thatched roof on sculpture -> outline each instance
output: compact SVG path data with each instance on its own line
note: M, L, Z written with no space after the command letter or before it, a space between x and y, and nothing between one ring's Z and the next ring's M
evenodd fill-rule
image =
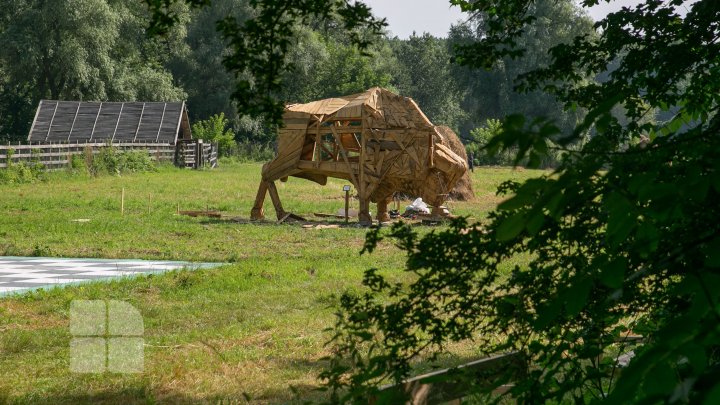
M93 102L42 100L39 105L27 140L34 143L65 142L118 142L123 143L138 142L175 144L179 139L191 139L191 131L185 102Z
M383 88L375 87L362 93L315 101L304 104L291 104L286 107L285 111L317 116L323 115L331 119L355 119L363 117L363 112L371 114L374 118L372 127L389 128L429 128L434 126L412 99L395 94ZM286 113L286 118L291 118L297 115Z

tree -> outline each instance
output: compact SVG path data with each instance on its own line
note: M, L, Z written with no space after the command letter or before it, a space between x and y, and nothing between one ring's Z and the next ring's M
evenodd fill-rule
M193 124L192 129L195 138L218 143L221 155L230 155L234 149L235 145L235 135L232 130L228 129L228 121L225 117L224 113L220 113L212 116L206 120L200 121Z
M223 59L223 65L236 77L233 97L239 111L254 117L263 116L269 123L276 124L281 122L285 101L281 97L283 75L293 70L296 64L288 57L303 24L307 25L320 20L345 31L352 43L364 50L381 34L386 21L376 19L371 13L369 7L362 2L347 0L260 0L250 3L254 6L255 17L242 21L229 14L217 24L228 45L228 52ZM181 19L172 8L181 2L193 7L203 7L211 4L211 0L145 0L153 16L149 29L151 33L163 35Z
M575 37L585 35L595 35L590 18L571 1L540 0L528 5L527 15L533 15L533 20L515 41L525 50L521 57L504 56L493 62L492 69L479 69L459 64L453 65L453 76L462 88L467 89L461 105L464 110L470 112L460 126L460 135L467 138L469 131L481 125L485 119L499 119L512 114L521 114L529 118L542 117L552 118L564 133L570 132L582 117L582 110L564 111L562 103L543 91L515 91L518 84L517 79L528 72L545 67L550 63L549 49L559 44L571 42ZM483 13L476 13L464 23L453 26L450 31L449 40L452 47L462 47L474 43L486 37L493 24ZM585 73L586 80L592 80L592 76Z
M2 118L4 135L17 139L25 138L38 102L42 99L124 100L176 100L184 98L184 93L173 84L172 77L162 68L163 56L178 45L178 41L164 40L147 40L143 29L148 23L149 13L140 5L114 0L8 0L0 11L0 64L3 68L0 114ZM178 34L179 27L172 30Z
M460 102L463 98L464 94L451 72L451 54L446 40L436 38L426 33L421 36L413 35L406 41L396 39L392 41L393 50L401 65L398 73L397 86L401 94L411 97L420 105L426 115L437 125L445 125L457 129L464 114L460 106Z
M365 251L370 252L387 237L408 254L407 270L416 276L410 284L397 284L375 269L365 273L365 292L342 296L332 366L324 375L337 400L362 400L385 376L399 379L407 375L418 356L441 352L449 342L473 339L483 353L518 349L532 366L526 379L517 382L509 393L522 402L603 400L611 403L684 401L714 403L720 399L719 361L720 237L717 202L720 192L718 96L719 5L715 0L647 2L612 14L597 24L598 35L580 36L549 48L549 65L524 72L519 79L519 91L550 93L567 109L584 108L589 113L570 131L563 131L549 119L511 115L504 120L502 132L488 143L488 150L517 148L516 162L539 163L548 152L548 137L564 148L592 131L594 136L578 150L567 149L565 158L553 173L521 184L506 182L498 191L512 195L482 224L470 224L459 218L449 229L420 236L403 224L369 232ZM293 21L325 13L317 8L338 2L282 2L257 0L263 11L244 26L225 24L226 34L235 39L234 57L248 56L247 62L233 60L227 65L237 73L248 72L258 88L243 79L238 93L252 96L250 112L277 114L272 93L284 68ZM456 61L465 66L491 68L507 58L513 60L531 51L520 40L535 21L533 0L451 0L467 12L482 18L485 34L456 48ZM621 340L631 331L647 338L623 373L617 373L617 354L627 349ZM656 109L678 111L670 121L656 124L644 119ZM606 70L621 59L607 81L595 82L587 79ZM505 271L504 264L521 255L528 264ZM349 12L350 28L360 26L367 15ZM612 112L619 105L628 119L622 123ZM260 40L249 37L259 29L266 31ZM597 0L583 0L583 6L597 5ZM685 16L678 14L679 6L690 10ZM258 68L273 67L262 74Z
M489 142L488 150L518 148L516 162L526 158L536 163L548 153L547 138L558 139L560 149L578 140L592 128L594 136L577 151L568 149L560 167L551 174L519 184L507 182L498 191L510 195L483 225L456 220L450 229L421 236L405 225L370 232L364 251L370 252L385 239L392 239L408 256L406 269L416 277L410 284L396 284L376 268L365 273L365 292L343 295L335 339L333 367L324 374L340 402L364 399L384 377L399 379L408 375L418 357L440 354L450 342L472 339L484 353L518 350L527 358L529 374L509 391L520 402L539 403L550 401L629 403L670 402L716 403L720 398L719 359L720 245L719 211L715 202L720 196L720 120L717 113L720 82L717 78L720 30L717 24L720 4L707 0L690 3L648 1L632 9L624 9L598 22L598 36L582 36L551 48L549 67L531 70L519 78L522 91L544 91L559 98L566 108L586 108L589 114L567 134L549 120L515 115L504 120L503 131ZM491 67L504 58L518 58L527 50L519 39L534 21L532 1L455 0L467 12L478 13L489 27L485 37L459 47L457 60L465 65ZM625 339L629 333L641 334L648 341L635 349L628 367L619 374L618 355L630 351ZM656 124L645 119L656 109L678 111L670 121ZM604 82L587 81L587 75L607 71L612 63L619 64ZM519 256L528 264L505 270L504 266ZM621 122L613 111L622 107L627 119ZM678 10L681 6L690 9L684 17ZM499 376L495 383L501 384L509 376Z
M180 85L188 94L188 105L190 105L191 120L199 120L206 119L215 113L222 113L232 121L236 121L237 110L233 104L231 96L234 85L233 75L225 69L222 63L223 58L227 53L227 42L218 34L216 26L217 22L227 16L231 16L239 21L245 20L250 14L251 10L246 0L216 0L208 7L201 9L193 10L187 28L187 34L186 41L190 51L185 54L180 54L170 62L170 69Z

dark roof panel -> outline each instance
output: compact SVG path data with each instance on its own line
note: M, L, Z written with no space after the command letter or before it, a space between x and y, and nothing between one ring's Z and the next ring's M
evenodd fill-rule
M181 117L188 115L183 113L185 106L184 102L88 102L41 100L28 138L30 142L142 142L177 143Z

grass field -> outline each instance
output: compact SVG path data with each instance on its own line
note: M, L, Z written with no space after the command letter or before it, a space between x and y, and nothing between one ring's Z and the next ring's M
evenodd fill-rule
M55 173L48 182L17 186L0 185L0 255L163 259L224 262L225 266L210 270L178 271L157 276L83 285L0 298L0 403L245 403L282 403L294 401L293 386L303 400L316 398L317 375L323 367L322 357L328 355L325 329L333 325L334 305L342 291L360 288L363 270L376 266L401 278L404 258L392 245L384 244L374 255L359 255L366 231L360 228L304 229L299 226L194 218L176 215L178 204L181 210L217 209L228 216L248 219L259 181L260 164L230 164L209 172L162 168L159 172L113 177L92 178ZM69 371L69 306L75 299L114 299L126 301L138 308L145 322L145 371L141 374L74 374ZM334 212L343 205L342 181L331 179L325 188L305 180L293 179L278 186L286 210L310 217L313 212ZM488 168L474 171L475 202L450 202L452 212L481 220L501 200L494 195L496 186L507 179L520 180L541 174L537 171ZM456 346L457 357L475 355L471 344ZM125 215L120 214L120 194L125 188ZM269 219L275 216L268 198L265 209Z

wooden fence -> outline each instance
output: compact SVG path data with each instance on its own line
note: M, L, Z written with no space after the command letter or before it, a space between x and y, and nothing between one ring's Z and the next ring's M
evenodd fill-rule
M73 143L25 144L24 143L0 145L0 169L8 167L8 163L35 162L42 164L49 170L55 170L69 167L73 155L84 155L88 153L96 154L110 145L106 143ZM112 147L122 151L137 150L144 150L155 162L171 162L182 167L200 168L206 165L217 167L217 144L205 143L200 142L182 143L177 146L165 143L113 143ZM187 144L194 145L202 145L201 149L194 148L191 153L187 154L185 148ZM186 165L188 161L192 163L190 166Z
M196 169L208 166L214 169L218 164L218 143L205 143L201 140L192 140L190 141L182 141L179 148L180 153L178 165Z
M414 377L397 384L390 384L380 387L377 395L368 399L368 405L390 405L398 404L421 405L460 404L463 398L476 389L483 388L493 388L493 383L499 377L509 378L508 384L497 387L493 390L493 394L500 394L505 393L513 387L512 382L521 380L527 377L528 371L526 360L520 352L511 352L473 361L454 368L445 369ZM623 345L622 349L625 350L630 347L644 344L646 340L643 336L632 334L616 338L614 343ZM624 357L634 352L630 351L623 354ZM620 362L620 355L616 361Z
M415 377L398 384L392 384L381 387L377 396L369 399L369 405L409 404L414 405L459 404L472 388L489 387L492 381L501 374L506 373L514 380L520 380L526 376L526 365L521 354L517 352L513 352L478 360L465 364L456 368L440 370ZM494 390L498 394L507 391L512 386L506 385Z

